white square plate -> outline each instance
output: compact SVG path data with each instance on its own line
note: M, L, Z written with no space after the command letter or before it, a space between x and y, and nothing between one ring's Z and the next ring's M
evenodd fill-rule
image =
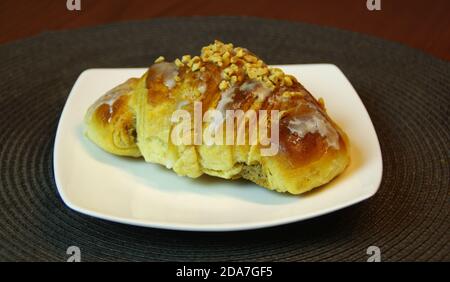
M159 165L146 163L141 159L133 159L114 156L103 151L84 137L83 130L83 118L86 110L99 96L130 77L139 77L146 69L92 69L84 71L77 80L69 96L60 119L57 131L54 150L54 168L56 184L63 201L72 209L91 216L123 223L149 227L179 230L206 231L227 231L260 228L289 223L314 217L340 209L364 200L375 194L381 181L382 171L382 157L376 133L366 109L352 86L341 71L333 64L317 64L315 65L290 65L278 66L286 72L295 76L316 98L323 97L330 115L348 134L351 144L351 164L343 174L325 186L300 196L285 195L268 190L250 182L225 180L206 176L198 179L177 176L174 172Z

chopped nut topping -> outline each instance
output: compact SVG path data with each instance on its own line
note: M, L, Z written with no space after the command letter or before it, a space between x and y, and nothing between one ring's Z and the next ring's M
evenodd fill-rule
M193 63L192 68L192 70L193 72L199 70L201 66L201 63L199 62L195 62L197 63Z
M176 66L179 67L183 67L184 65L182 61L181 61L177 58L175 61Z
M226 51L222 56L222 61L225 66L228 66L230 62L230 52Z
M154 62L155 63L159 63L165 61L165 58L163 56L159 56Z
M230 86L228 81L224 80L223 79L219 85L219 89L221 90L225 90Z
M293 83L291 77L286 75L284 78L284 84L287 86L291 86Z
M245 48L235 47L231 44L225 44L216 40L213 44L203 47L200 56L191 57L190 55L183 55L180 61L178 58L175 62L178 66L187 65L190 70L194 72L198 70L205 71L204 63L211 63L222 69L221 75L223 80L218 87L223 90L238 82L244 81L250 79L262 82L268 89L273 89L277 86L292 86L296 81L294 77L286 75L281 69L268 67L265 63Z
M323 98L321 96L318 100L318 102L322 109L325 109L325 102Z
M251 55L244 55L244 60L250 63L256 63L258 60L255 56Z
M234 50L236 51L236 56L240 58L242 58L245 54L245 53L243 48L238 47Z
M297 96L301 97L304 96L304 93L300 92L286 91L281 95L281 96L285 98L289 98Z
M180 60L184 63L186 63L190 61L191 60L191 56L189 55L184 55L183 57L182 55L182 60Z

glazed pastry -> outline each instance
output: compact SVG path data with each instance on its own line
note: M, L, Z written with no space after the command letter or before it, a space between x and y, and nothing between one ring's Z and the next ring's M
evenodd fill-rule
M112 90L90 107L85 117L87 137L103 149L113 154L137 157L142 156L146 161L163 165L180 175L195 178L206 174L228 179L245 178L274 191L300 194L327 183L344 171L349 162L349 146L346 134L328 117L322 100L318 101L292 76L284 74L280 69L268 67L264 62L246 49L217 41L203 48L200 56L185 56L172 62L167 62L160 56L141 78L130 80ZM254 112L259 127L257 131L251 131L251 118L234 119L227 116L230 111ZM188 120L173 117L180 110L194 118ZM233 130L220 135L218 129L225 129L229 121ZM191 125L189 131L178 131L184 121L184 126ZM217 142L212 144L205 141L207 134ZM223 117L215 115L205 118L212 109ZM236 144L236 140L243 136L244 143ZM198 121L195 116L200 112L202 118ZM227 143L230 137L235 143Z
M85 116L86 129L85 133L87 137L100 147L109 152L118 155L136 157L142 156L136 142L136 116L133 109L134 97L131 93L135 90L140 80L132 78L127 81L117 86L98 99L88 110Z

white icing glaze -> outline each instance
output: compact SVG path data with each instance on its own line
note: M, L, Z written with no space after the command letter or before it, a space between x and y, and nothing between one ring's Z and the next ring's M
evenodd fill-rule
M113 111L113 105L118 98L130 92L132 89L127 80L127 82L121 84L115 87L107 92L96 101L91 107L88 114L90 116L92 116L93 112L101 105L105 104L109 106L109 114L108 123L111 122Z
M297 117L289 121L288 128L291 132L297 134L300 138L304 138L308 133L319 133L327 142L328 146L339 150L339 136L335 128L331 125L329 121L319 113L314 112L300 117Z
M164 84L168 89L172 89L176 84L175 80L171 78L172 79L166 79L164 80Z
M258 87L258 82L256 81L248 81L244 83L240 86L239 90L240 89L242 91L252 91L257 85Z
M215 131L218 129L225 119L226 115L226 106L231 103L233 102L233 97L235 93L235 87L231 87L220 93L222 94L221 95L221 99L219 101L215 110L219 112L220 112L221 115L214 115L212 122L211 121L210 126Z
M175 78L178 74L178 70L176 65L174 63L162 62L161 63L157 63L152 66L151 65L151 70L154 75L161 75L163 80L164 85L169 89L172 89L176 84Z
M254 92L257 97L257 101L259 102L263 102L271 93L271 90L267 88L262 85L261 86L257 88L255 92Z
M233 97L235 93L235 87L231 87L225 90L226 91L221 92L221 99L220 99L216 108L216 110L220 111L223 114L225 112L225 108L229 103L233 102Z
M206 92L207 88L207 87L206 83L201 83L198 87L198 91L202 94L204 94Z
M242 91L248 92L249 91L253 93L257 98L257 102L262 102L270 95L271 91L270 89L264 86L261 82L257 81L250 81L248 82L244 82L239 89Z

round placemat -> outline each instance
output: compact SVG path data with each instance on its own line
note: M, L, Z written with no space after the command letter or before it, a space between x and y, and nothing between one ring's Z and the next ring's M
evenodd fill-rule
M383 261L429 261L450 260L449 174L450 134L449 124L450 92L450 64L416 50L394 43L351 32L299 23L239 17L176 18L120 23L85 29L46 33L29 39L0 46L0 174L0 261L22 260L65 261L68 257L66 251L69 246L79 246L83 261L109 260L130 261L363 261L368 259L367 249L371 246L379 247ZM340 67L356 89L368 110L380 140L384 164L382 184L377 194L368 200L337 212L302 222L260 230L220 233L179 232L129 226L96 219L74 212L64 205L57 191L53 174L52 152L57 123L69 92L79 74L87 68L116 67L141 67L150 65L159 54L171 59L189 53L194 54L215 38L248 48L271 64L314 63L333 63Z

